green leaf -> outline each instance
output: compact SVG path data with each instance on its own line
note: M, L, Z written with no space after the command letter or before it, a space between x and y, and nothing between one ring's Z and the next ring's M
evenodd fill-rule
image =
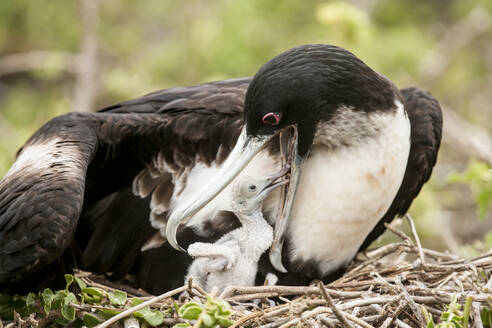
M463 328L468 328L469 326L469 321L471 308L473 300L473 297L471 296L467 296L466 298L463 316L463 321L462 319L463 324Z
M108 319L122 312L123 311L116 311L108 309L101 309L97 312L99 313L106 319Z
M99 303L101 302L104 295L104 291L101 289L93 287L89 287L81 289L82 294L85 301L91 303Z
M184 328L191 327L191 325L187 322L183 323L180 323L176 324L171 328Z
M491 208L492 202L492 175L488 168L490 168L488 164L474 160L472 160L465 171L461 173L453 173L448 176L448 181L451 183L463 183L469 185L477 203L477 211L478 217L482 220L486 218L487 211Z
M75 276L74 277L74 278L77 284L81 290L87 288L87 284L82 280L79 278Z
M68 320L62 316L63 317L56 316L53 320L55 323L62 327L65 327L72 323L70 322L72 321Z
M477 191L477 195L476 196L478 215L480 220L485 220L489 208L492 203L492 189L488 190L484 189L485 190L481 190Z
M66 320L71 321L75 320L75 309L72 307L68 305L64 306L62 306L61 311L62 316L66 319Z
M182 318L192 320L197 320L199 316L203 309L202 308L201 304L199 304L195 302L188 302L179 308L179 310L178 315Z
M35 303L36 295L32 292L28 294L26 298L26 306L28 307L32 307Z
M52 309L59 309L62 307L63 303L63 301L69 294L67 291L63 290L59 290L55 293L52 304Z
M160 325L163 321L164 317L162 313L158 310L151 310L149 306L146 307L134 313L134 316L137 317L143 318L146 322L152 326L156 326Z
M484 326L492 326L492 309L486 309L486 308L481 311L481 319Z
M61 310L62 316L67 320L71 321L75 320L75 308L70 304L73 303L77 303L77 299L73 293L68 293L68 294L63 300Z
M51 309L51 306L55 296L52 290L48 288L47 288L43 291L42 296L43 301L44 305L44 309L47 316L48 315Z
M66 285L65 290L68 291L69 286L73 283L74 279L74 276L70 274L65 274Z
M10 294L4 293L0 293L0 304L5 304L9 303L12 299L12 296Z
M223 327L227 327L233 324L232 320L228 317L230 316L216 316L217 321L219 325Z
M85 325L90 328L97 326L101 321L97 317L87 313L83 315L82 319Z
M435 323L434 323L432 315L430 314L424 306L421 306L421 311L427 323L426 327L429 328L435 328Z
M143 300L140 299L136 297L134 298L132 298L131 301L132 306L135 306L140 304L143 303Z
M104 291L101 289L94 287L88 287L81 290L81 291L88 294L92 296L97 296L102 298L104 295Z
M111 304L116 305L120 305L122 306L126 304L127 298L127 293L123 291L117 290L116 290L113 292L108 294L108 298L109 298Z
M216 326L216 319L212 316L205 312L204 311L201 315L202 322L205 327L212 327Z

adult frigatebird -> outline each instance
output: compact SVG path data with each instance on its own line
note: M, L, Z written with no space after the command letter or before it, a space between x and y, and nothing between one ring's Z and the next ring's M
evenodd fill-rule
M263 213L275 227L276 236L270 254L271 262L279 271L280 283L304 282L313 278L326 278L349 263L359 249L363 249L384 230L384 223L405 212L431 174L440 144L442 119L439 104L429 93L413 88L399 91L391 81L371 69L349 51L331 45L305 45L288 50L265 64L252 79L228 80L160 91L92 113L71 113L52 119L37 131L19 151L16 161L0 183L0 285L13 288L49 282L50 274L75 266L99 272L110 272L115 279L131 273L134 283L155 293L182 283L189 257L172 249L199 240L212 240L238 226L229 206L230 184L239 174L267 176L283 165L290 165L290 182L286 191L273 193L264 204ZM260 265L260 274L274 271L265 256ZM154 227L159 230L157 245Z

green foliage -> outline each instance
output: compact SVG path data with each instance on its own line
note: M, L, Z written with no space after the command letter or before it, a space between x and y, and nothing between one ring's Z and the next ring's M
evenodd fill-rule
M472 160L465 171L461 173L451 173L447 180L451 183L464 183L470 186L472 192L475 198L477 205L478 217L483 220L487 216L487 211L491 208L492 202L492 173L488 164L474 160Z
M122 306L126 304L127 298L127 293L123 291L116 290L113 292L108 293L108 297L112 305L118 305Z
M461 311L462 306L458 303L455 294L450 303L447 307L447 311L442 312L439 323L435 325L432 315L422 306L422 312L427 322L427 328L469 328L469 316L471 308L472 301L472 297L467 297L464 310Z
M188 302L181 306L178 311L178 314L181 318L189 320L198 320L199 324L199 327L206 328L227 327L233 324L232 323L231 316L233 312L229 304L225 301L214 297L210 295L207 295L207 300L205 304L201 304L196 302ZM173 326L173 328L178 328L189 327L190 323L181 323Z
M0 318L7 320L13 320L14 316L14 311L20 314L23 318L35 313L45 319L49 323L61 326L71 325L79 327L83 325L90 327L94 327L100 323L120 313L127 307L136 305L144 302L136 297L129 300L126 292L118 290L107 292L99 288L89 286L81 279L72 275L65 275L66 285L64 289L56 291L46 288L42 293L30 293L24 296L16 295L0 294ZM140 319L142 322L151 326L157 326L163 323L164 314L161 311L152 309L148 306L134 313L135 317ZM98 305L93 311L87 311L92 309L90 305ZM74 293L75 289L79 290L78 296ZM114 310L115 307L121 309L121 311ZM84 311L79 311L80 306ZM103 307L111 307L106 309Z
M163 321L164 317L161 311L157 310L153 310L148 306L138 311L137 311L133 314L135 317L144 319L146 322L152 326L156 326L160 325ZM143 301L137 298L133 298L132 301L132 305L134 306L142 303Z
M492 327L492 304L490 304L488 308L484 308L481 312L481 320L485 328L486 327Z

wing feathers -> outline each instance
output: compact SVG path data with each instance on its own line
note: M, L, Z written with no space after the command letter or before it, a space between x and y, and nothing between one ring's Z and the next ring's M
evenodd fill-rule
M221 157L228 153L241 128L243 101L249 79L217 82L190 87L164 90L124 103L109 107L98 113L71 113L52 119L37 131L21 149L13 166L0 182L0 285L13 283L57 260L72 243L76 227L78 240L85 248L86 265L99 271L112 270L124 274L134 263L141 246L154 233L148 219L152 209L156 218L165 216L174 187L173 180L187 173L197 159L208 165L215 160L221 143ZM132 218L116 211L115 205L132 206L132 201L136 203Z

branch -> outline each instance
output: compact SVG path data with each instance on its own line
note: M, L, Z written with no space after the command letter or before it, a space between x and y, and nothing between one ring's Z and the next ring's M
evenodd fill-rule
M330 296L326 290L324 285L322 281L318 281L318 285L320 289L322 295L325 299L327 303L327 304L331 309L335 315L342 325L343 327L347 328L351 328L353 327L347 320L344 313L337 308L333 300Z
M469 156L470 155L488 163L492 163L492 135L482 128L471 123L464 119L458 114L447 106L443 106L443 141L458 151Z
M444 74L452 60L459 50L465 47L481 34L488 31L491 23L491 18L487 11L481 7L477 6L471 10L468 14L455 24L451 26L443 37L429 54L425 56L420 65L420 71L423 78L431 83L436 81Z
M80 12L83 31L80 53L80 59L78 62L78 73L75 91L73 109L76 111L90 111L93 109L97 86L96 74L98 65L97 47L97 35L98 11L100 0L80 0Z
M45 70L55 68L73 74L77 73L77 60L78 56L69 52L48 50L44 51L40 50L38 51L31 51L29 52L5 55L0 58L0 76L1 76L35 70Z

